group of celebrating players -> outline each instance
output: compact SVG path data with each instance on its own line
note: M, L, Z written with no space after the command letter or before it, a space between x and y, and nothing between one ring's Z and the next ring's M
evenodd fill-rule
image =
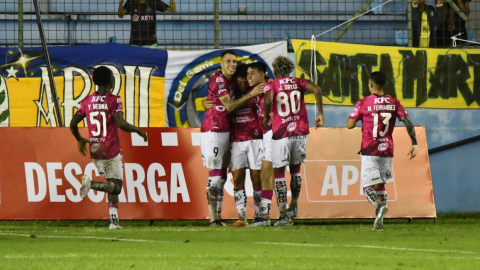
M305 92L314 93L318 113L315 119L315 127L321 127L324 122L321 88L306 79L289 77L295 66L288 57L278 56L272 64L275 78L267 78L267 66L260 62L237 65L237 56L233 50L226 50L221 55L221 69L214 73L210 79L207 96L203 104L206 114L201 127L201 152L204 166L208 168L209 174L206 191L211 226L226 226L221 217L225 184L227 180L227 168L232 173L234 182L234 195L239 218L233 226L248 226L246 211L247 199L245 188L246 173L248 168L254 191L255 216L250 226L270 226L270 206L275 191L280 217L274 226L290 226L297 215L301 186L300 166L306 157L307 136L309 132L308 117L304 99ZM82 178L81 196L86 197L90 189L103 191L109 194L110 229L119 229L118 212L118 196L122 190L123 166L118 134L119 128L127 132L136 132L147 141L147 136L144 131L126 122L123 117L121 98L112 94L113 78L111 71L105 67L98 67L93 74L93 80L99 90L83 100L79 109L70 123L70 129L77 140L80 152L85 156L87 143L89 143L90 153L99 172L108 181L92 181L87 175ZM388 210L385 184L393 181L391 170L393 155L393 141L392 136L396 118L404 122L413 144L408 154L413 158L417 155L418 149L414 127L407 113L397 99L382 92L388 80L383 72L373 72L370 76L369 87L371 95L358 101L353 112L347 119L347 128L355 128L357 121L362 121L361 170L361 182L368 201L377 209L373 230L382 230L384 217ZM89 141L79 134L77 124L87 117ZM285 170L288 165L291 176L290 187L292 198L287 206L287 186L285 178Z

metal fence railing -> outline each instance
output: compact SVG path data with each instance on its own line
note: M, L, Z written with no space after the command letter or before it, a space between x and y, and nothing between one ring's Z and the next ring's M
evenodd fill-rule
M287 38L308 39L313 35L325 34L317 36L317 40L362 44L426 47L452 47L452 35L464 40L480 41L477 25L480 26L480 4L473 0L287 0L281 0L163 0L169 8L154 0L146 0L146 4L138 4L145 0L95 0L39 0L40 7L47 43L53 45L93 44L109 42L128 44L139 40L140 45L150 45L152 38L158 43L157 47L163 49L187 50L206 49L257 44L282 40ZM3 0L0 4L0 46L40 46L41 42L32 0ZM359 18L330 31L329 30L356 17L361 14ZM124 17L119 16L120 5L126 12ZM466 46L462 41L458 41L458 45Z

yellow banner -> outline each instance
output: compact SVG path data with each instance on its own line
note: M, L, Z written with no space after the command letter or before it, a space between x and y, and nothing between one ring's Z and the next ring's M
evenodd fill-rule
M480 49L464 49L460 48L446 49L434 49L357 45L340 43L318 42L312 45L312 41L300 40L292 40L295 53L296 76L313 80L311 74L318 76L317 84L322 88L324 104L339 105L353 105L361 98L370 95L368 87L369 75L375 71L381 71L387 74L388 82L384 90L388 94L400 100L404 107L418 108L480 109ZM306 95L306 102L311 103L315 102L313 95ZM315 53L311 54L314 47Z
M47 75L42 78L11 78L7 80L0 75L0 100L3 93L8 94L9 108L9 126L31 126L54 127L59 125L55 112L55 107L53 102ZM156 77L148 78L149 84L141 85L139 76L132 76L132 83L126 83L125 75L115 74L117 80L112 93L120 96L124 103L123 112L126 120L134 125L146 127L165 127L164 86L164 78ZM62 117L67 127L78 108L81 100L95 91L93 81L88 74L84 72L84 76L66 76L54 78Z

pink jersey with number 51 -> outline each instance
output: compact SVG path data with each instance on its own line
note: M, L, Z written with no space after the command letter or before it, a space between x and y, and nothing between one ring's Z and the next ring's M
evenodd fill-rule
M308 80L300 78L286 77L278 78L271 82L265 84L264 92L272 91L273 95L272 110L273 114L272 123L273 139L277 140L282 138L295 136L308 135L309 133L309 123L304 98L304 94L306 91L306 86L309 82Z
M92 159L98 159L107 160L116 157L121 151L118 128L115 123L113 114L116 112L122 112L123 107L121 98L108 92L102 95L95 93L90 95L82 101L77 114L86 117L89 133L90 154Z
M376 156L393 157L394 149L394 145L392 135L395 126L396 118L400 120L408 115L398 99L386 94L382 96L370 95L360 100L356 103L354 111L349 117L356 121L362 121L362 136L361 155Z

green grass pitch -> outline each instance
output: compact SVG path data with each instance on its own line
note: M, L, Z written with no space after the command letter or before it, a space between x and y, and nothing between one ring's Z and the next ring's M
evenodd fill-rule
M283 228L270 227L266 228L233 227L209 228L206 221L155 221L151 227L148 221L123 221L124 230L108 231L108 221L0 221L0 269L179 269L370 269L480 269L480 214L444 214L439 216L437 226L430 220L414 220L410 223L406 220L385 220L385 230L381 232L371 232L372 220L297 221L295 226Z

